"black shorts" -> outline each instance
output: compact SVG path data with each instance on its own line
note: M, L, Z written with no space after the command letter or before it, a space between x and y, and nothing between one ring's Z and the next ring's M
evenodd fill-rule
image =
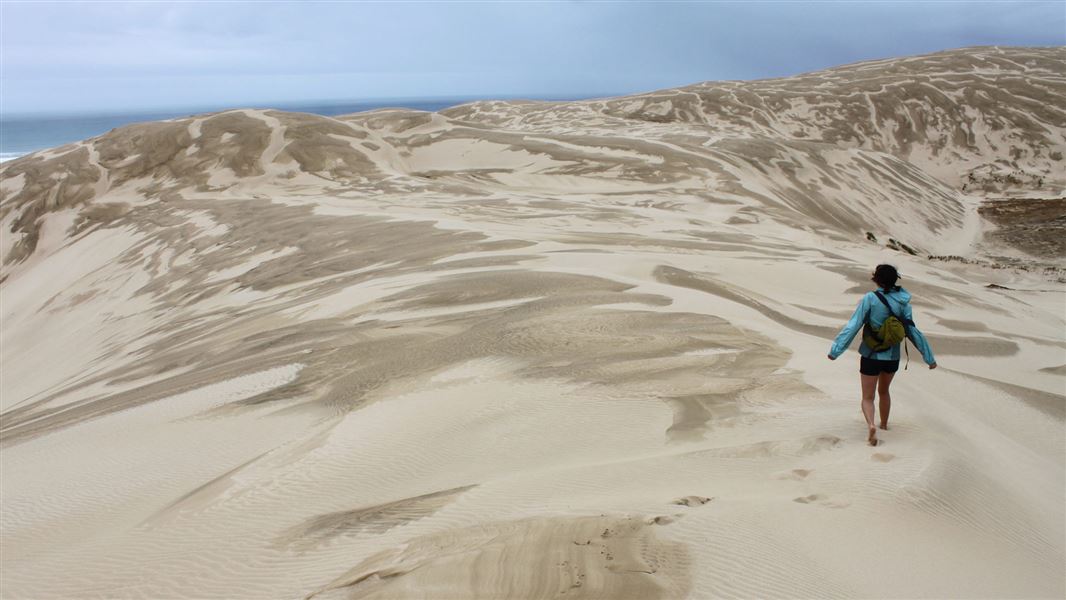
M894 373L898 371L899 364L900 360L878 360L865 357L861 357L860 364L860 373L869 376L876 376L882 373Z

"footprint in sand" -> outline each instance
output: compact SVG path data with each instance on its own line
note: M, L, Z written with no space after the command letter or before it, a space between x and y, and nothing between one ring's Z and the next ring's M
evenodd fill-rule
M678 515L669 516L665 515L661 516L656 516L652 518L647 520L646 523L650 525L667 525L673 523L677 519L682 517L683 515L678 514Z
M895 457L895 455L887 453L874 453L871 457L872 460L879 462L887 462L892 461Z
M672 501L672 504L690 507L700 506L713 500L713 497L705 497L693 495L680 498Z
M817 504L829 508L844 508L851 505L849 501L837 499L831 499L827 496L823 494L812 494L807 496L794 498L793 501L798 503L807 504Z
M773 478L778 479L803 480L808 477L812 471L811 469L793 469L793 470L775 474Z

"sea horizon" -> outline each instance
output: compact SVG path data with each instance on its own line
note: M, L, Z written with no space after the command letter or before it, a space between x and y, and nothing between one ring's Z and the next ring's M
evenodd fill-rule
M0 163L32 153L101 135L113 129L127 125L237 109L273 109L291 112L303 112L327 116L334 116L387 108L401 108L434 112L469 102L495 100L570 101L603 97L606 95L589 95L580 97L557 98L518 96L393 98L366 100L325 100L291 103L254 103L225 106L193 106L166 108L150 108L109 111L96 110L79 112L8 112L0 115Z

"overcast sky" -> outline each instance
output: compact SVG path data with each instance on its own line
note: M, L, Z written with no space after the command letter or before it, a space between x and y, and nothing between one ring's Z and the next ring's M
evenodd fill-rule
M114 111L187 107L217 108L252 104L421 98L477 98L498 97L577 98L640 92L710 80L779 77L862 60L916 54L973 45L1066 45L1066 2L592 2L199 2L178 3L136 2L22 3L3 0L0 11L0 109L6 114L39 111Z

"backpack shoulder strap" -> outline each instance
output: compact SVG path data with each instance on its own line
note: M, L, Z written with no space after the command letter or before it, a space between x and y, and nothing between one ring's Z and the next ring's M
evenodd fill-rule
M885 306L893 316L896 316L894 311L892 307L887 300L880 291L876 291L875 293L878 298Z
M876 291L875 293L880 300L886 307L891 315L896 317L906 328L914 324L913 321L906 319L906 318L896 314L892 307L887 300L880 291Z

